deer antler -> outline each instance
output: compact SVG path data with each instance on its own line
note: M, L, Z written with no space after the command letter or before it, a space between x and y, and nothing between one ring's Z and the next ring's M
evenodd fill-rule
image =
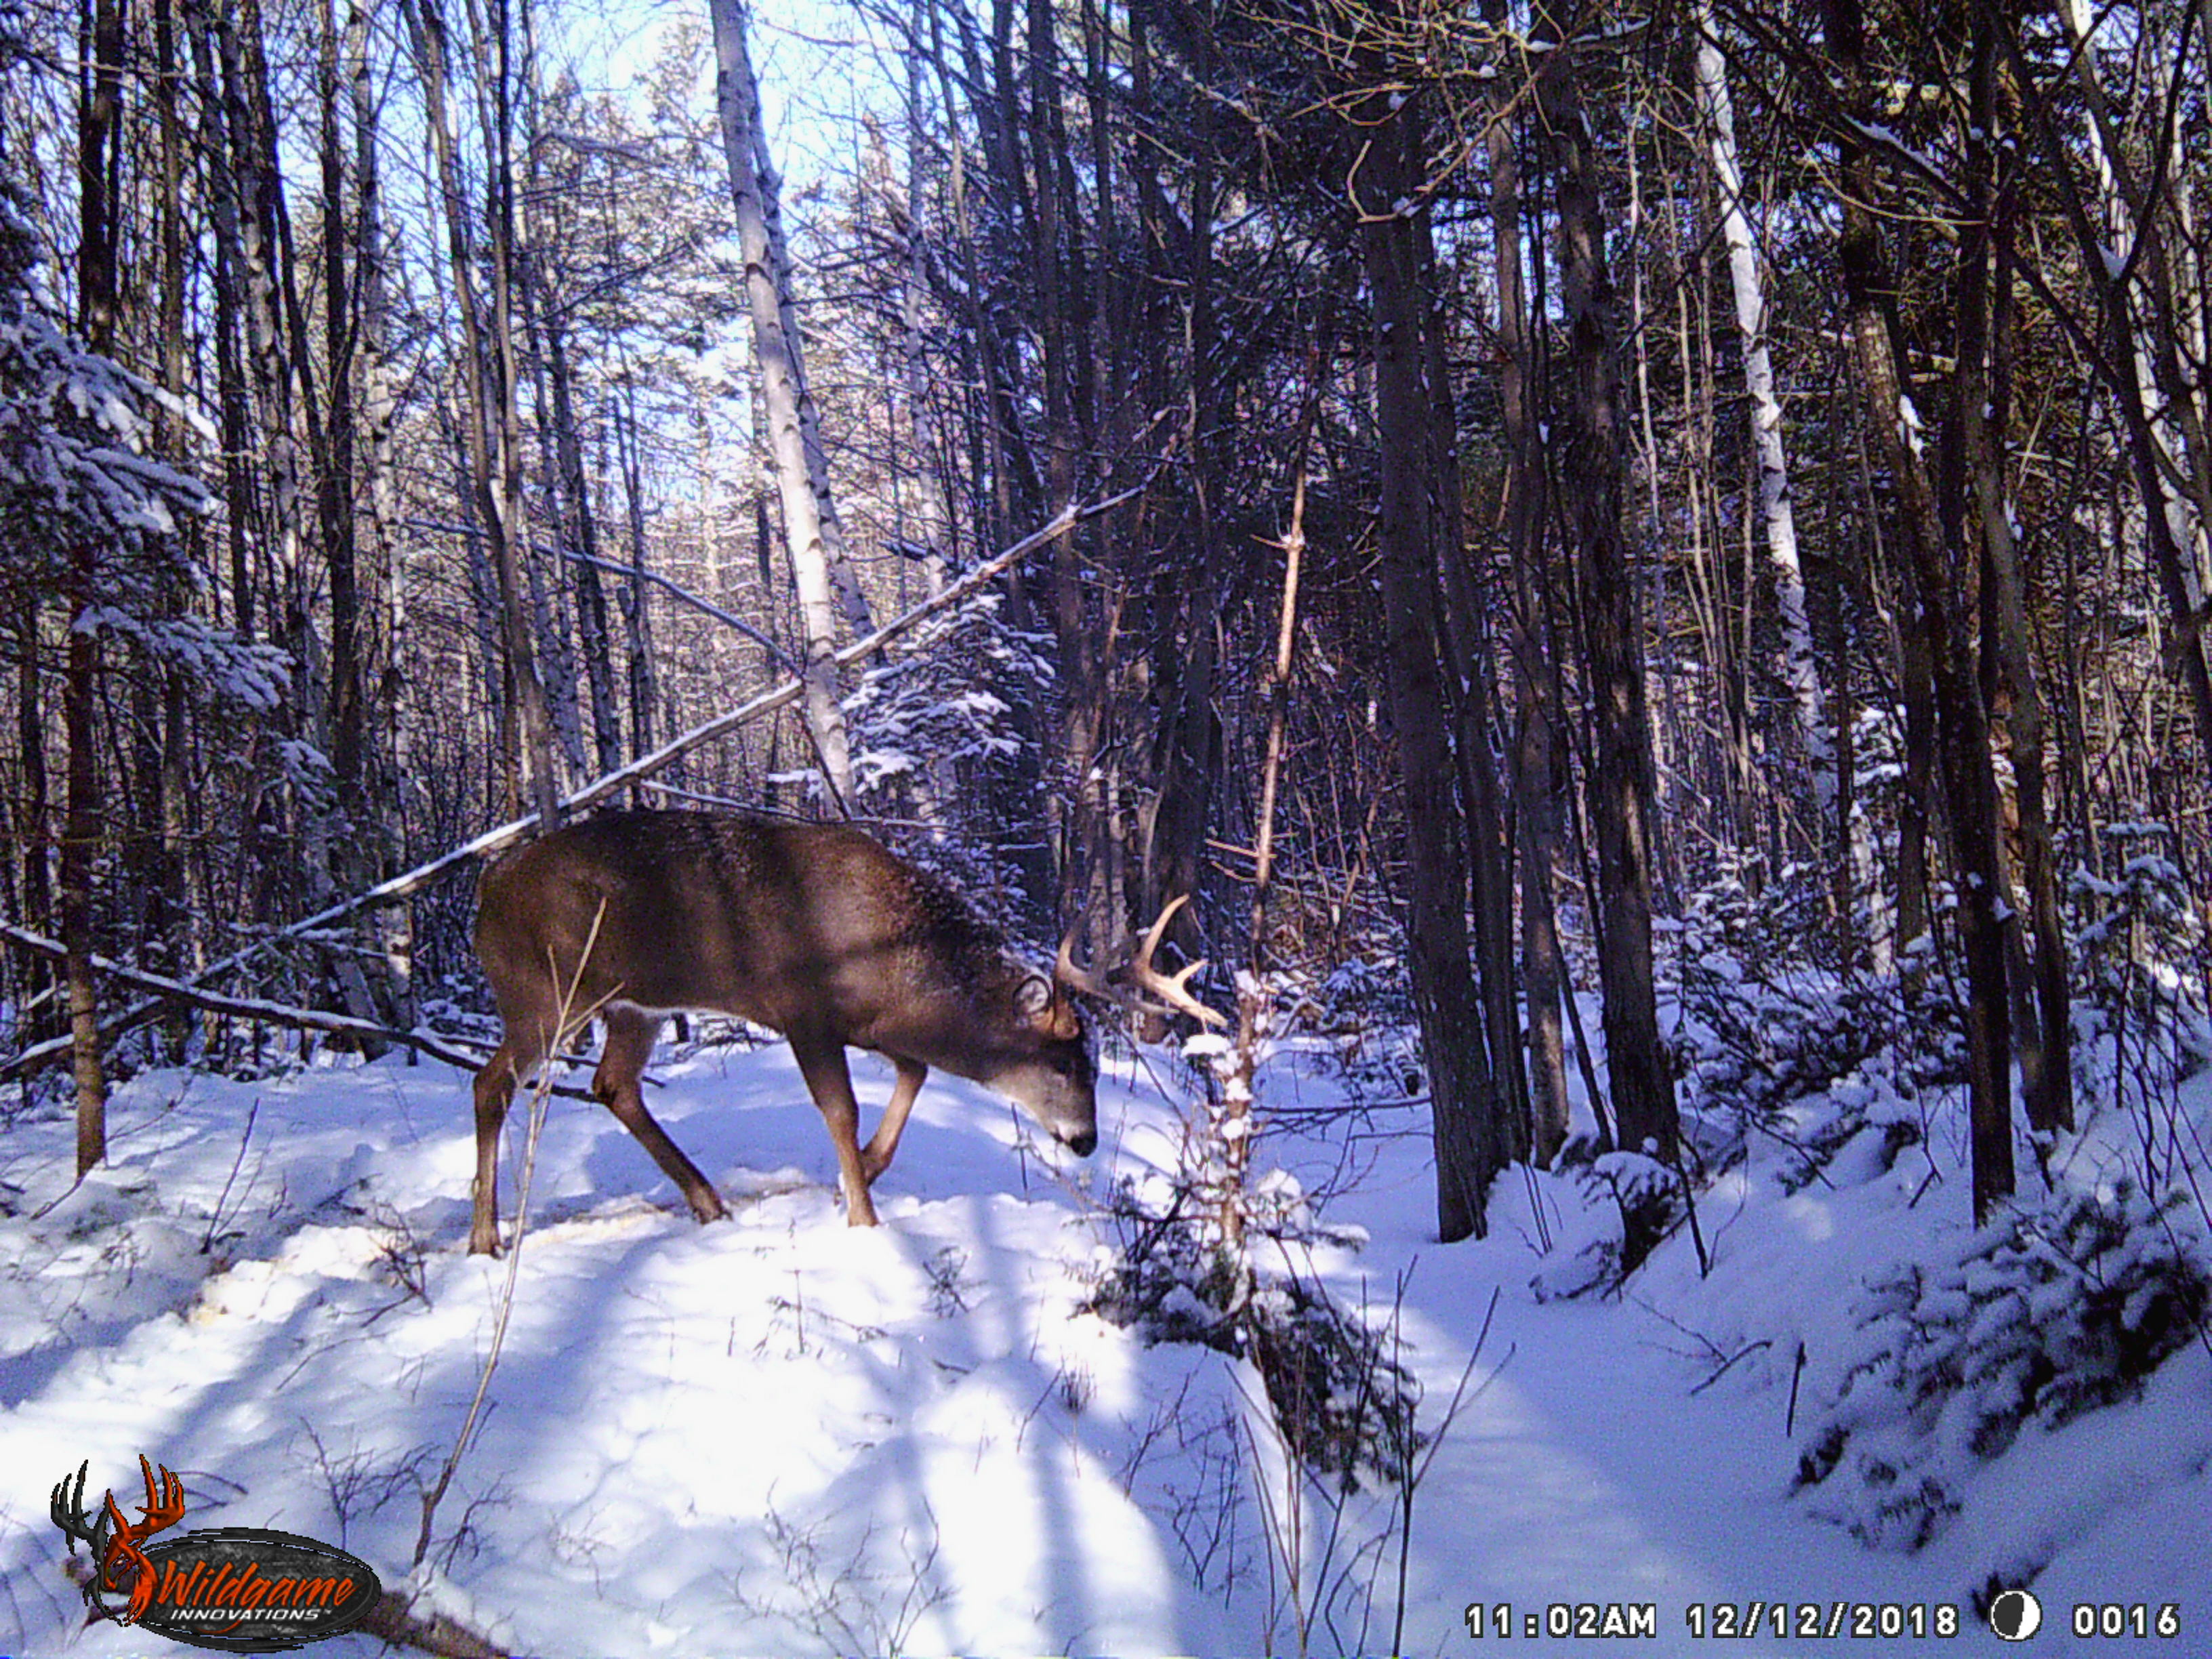
M142 1453L139 1458L147 1495L139 1522L126 1522L111 1492L106 1506L116 1526L116 1534L110 1545L104 1571L111 1589L122 1589L116 1569L126 1561L133 1567L128 1614L120 1623L135 1624L149 1602L155 1582L155 1569L140 1547L144 1540L183 1518L186 1506L180 1479L165 1466L161 1468L161 1482L157 1494L154 1467Z
M183 1518L186 1506L180 1479L164 1465L158 1490L153 1467L143 1454L139 1458L147 1495L139 1522L128 1521L110 1492L96 1520L88 1516L83 1500L89 1460L82 1465L73 1484L66 1476L51 1492L50 1516L68 1537L72 1557L77 1542L85 1542L95 1559L95 1572L86 1599L98 1607L96 1591L101 1588L120 1593L128 1586L129 1601L125 1613L109 1614L125 1626L135 1623L149 1606L155 1583L155 1569L140 1547L145 1540ZM122 1571L126 1565L131 1571L127 1582Z
M1194 960L1172 976L1161 974L1152 966L1152 954L1174 916L1188 901L1188 894L1180 895L1165 906L1148 932L1139 951L1129 969L1130 978L1175 1008L1199 1018L1204 1024L1218 1026L1228 1023L1223 1015L1199 1002L1188 990L1188 981L1206 966L1206 959Z
M1058 948L1053 979L1058 985L1109 1000L1124 1000L1122 994L1087 968L1077 963L1073 955L1075 941L1084 925L1080 915L1065 933Z
M1181 1012L1213 1026L1226 1024L1225 1018L1197 1000L1188 988L1188 981L1206 966L1205 959L1194 961L1170 976L1153 968L1152 957L1170 923L1189 897L1185 893L1167 903L1132 957L1130 939L1126 936L1115 951L1115 964L1103 976L1074 962L1073 944L1081 925L1079 919L1062 938L1055 962L1054 978L1058 983L1127 1006L1163 1015ZM1143 1001L1125 988L1109 983L1111 975L1124 970L1128 980L1155 994L1165 1006Z
M110 1525L104 1512L95 1520L89 1516L84 1506L84 1491L88 1471L88 1459L82 1462L73 1483L66 1476L51 1491L50 1515L53 1523L67 1535L70 1556L74 1557L78 1542L85 1543L96 1565L106 1553L110 1540Z

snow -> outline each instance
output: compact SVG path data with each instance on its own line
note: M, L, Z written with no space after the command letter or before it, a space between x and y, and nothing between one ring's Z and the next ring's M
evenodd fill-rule
M1922 455L1923 450L1923 425L1916 406L1908 393L1900 392L1899 399L1899 429L1901 440L1915 456Z
M882 1228L842 1225L829 1142L783 1045L662 1049L651 1107L731 1202L732 1220L702 1228L609 1114L556 1100L539 1149L512 1318L477 1432L434 1523L428 1601L520 1651L556 1656L722 1652L1245 1653L1296 1645L1257 1483L1283 1480L1255 1370L1207 1347L1144 1340L1080 1309L1111 1256L1112 1232L1085 1200L1117 1177L1164 1193L1200 1083L1166 1048L1104 1056L1099 1154L1086 1164L1025 1134L1009 1108L983 1090L933 1073L878 1196ZM2076 1602L2179 1603L2185 1631L2212 1609L2212 1358L2185 1344L2135 1398L2048 1429L2032 1419L1994 1461L1931 1442L1960 1505L1923 1550L1872 1550L1820 1514L1828 1490L1790 1491L1800 1453L1874 1338L1865 1322L1902 1262L1975 1264L1957 1114L1856 1073L1789 1109L1792 1139L1762 1134L1697 1198L1711 1274L1677 1231L1613 1297L1540 1297L1619 1217L1577 1173L1509 1173L1493 1189L1486 1239L1438 1245L1426 1116L1401 1105L1358 1108L1314 1038L1272 1048L1256 1075L1258 1212L1327 1219L1255 1238L1262 1274L1290 1267L1380 1328L1397 1297L1396 1351L1420 1385L1434 1458L1416 1489L1401 1652L1464 1652L1467 1604L1655 1606L1654 1654L1705 1653L1689 1620L1762 1603L1766 1626L1728 1650L1772 1656L1834 1649L1774 1634L1773 1605L1955 1607L1961 1635L1881 1644L1881 1652L1998 1652L1969 1599L1996 1572L2030 1572L2059 1652ZM140 1451L184 1474L192 1526L273 1526L341 1543L394 1584L407 1579L421 1506L477 1392L508 1265L464 1255L473 1151L465 1077L397 1060L330 1062L258 1082L152 1071L116 1091L110 1164L72 1191L64 1118L23 1119L0 1147L0 1648L106 1659L148 1650L134 1632L83 1620L42 1494L81 1461L127 1502ZM1315 1651L1388 1650L1396 1613L1393 1490L1346 1498L1337 1559L1358 1565L1309 1641ZM2109 1108L2051 1156L2061 1179L2094 1191L2129 1167L2133 1119ZM1850 1109L1868 1124L1811 1182L1783 1182L1819 1121ZM1602 1170L1617 1185L1677 1183L1667 1165L1613 1153ZM854 1057L865 1110L889 1094L889 1065ZM1892 1119L1929 1133L1893 1158L1881 1133ZM2212 1085L2181 1085L2191 1117L2212 1116ZM1515 1652L1586 1651L1516 1632ZM337 1659L380 1650L352 1636L318 1650ZM1310 1492L1310 1543L1328 1518ZM1193 1327L1216 1315L1185 1291Z

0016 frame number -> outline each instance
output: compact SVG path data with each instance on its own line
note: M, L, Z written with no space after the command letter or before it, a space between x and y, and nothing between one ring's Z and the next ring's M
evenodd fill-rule
M2161 1604L2154 1613L2147 1604L2078 1603L2074 1606L2072 1617L2073 1632L2077 1638L2118 1638L2124 1636L2173 1638L2181 1632L2178 1603Z

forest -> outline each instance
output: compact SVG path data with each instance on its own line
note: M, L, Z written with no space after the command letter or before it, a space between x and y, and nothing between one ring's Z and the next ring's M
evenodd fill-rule
M488 860L611 805L853 823L957 889L1036 961L1127 962L1139 940L1179 998L1094 1002L1104 1160L1088 1174L957 1096L988 1143L935 1170L915 1151L878 1194L945 1237L908 1310L959 1324L979 1252L1033 1249L1224 1426L1147 1503L1163 1418L1115 1477L1174 1560L1179 1614L1103 1624L976 1609L942 1494L927 1522L770 1508L745 1545L797 1587L735 1593L696 1639L834 1650L1443 1646L1529 1589L1445 1565L1464 1438L1507 1376L1492 1318L1554 1332L1632 1304L1681 1329L1688 1370L1636 1375L1758 1412L1775 1463L1752 1486L1825 1547L1945 1563L1881 1581L1975 1629L2053 1563L2097 1608L2209 1590L2201 1516L2143 1562L2099 1528L2154 1487L2185 1510L2212 1443L2191 1428L2153 1477L2110 1453L2064 1519L2025 1515L2003 1482L2050 1485L2087 1458L2077 1419L2134 1410L2161 1429L2212 1377L2212 8L2183 0L36 0L0 9L0 1225L20 1248L0 1302L0 1443L256 1262L390 1281L422 1327L498 1364L459 1316L466 1077L498 1041L471 939ZM415 1543L411 1611L378 1632L434 1652L557 1650L503 1563L525 1553L450 1495L490 1459L476 1412L327 1449L300 1525ZM778 1158L814 1183L807 1230L837 1221L795 1075L707 1019L681 1022L665 1081L720 1180L783 1206ZM564 1103L546 1261L560 1225L634 1225L652 1189L604 1115ZM862 1286L890 1272L841 1235L792 1352L883 1335ZM27 1640L70 1612L37 1516L0 1559ZM1069 1443L1106 1407L1097 1368L1030 1358ZM712 1097L788 1097L758 1158ZM781 1332L799 1267L750 1268ZM1018 1206L1014 1245L939 1203ZM1713 1593L1660 1573L1659 1629ZM645 1613L589 1626L592 1650L631 1650ZM1087 1218L1097 1262L1031 1212Z

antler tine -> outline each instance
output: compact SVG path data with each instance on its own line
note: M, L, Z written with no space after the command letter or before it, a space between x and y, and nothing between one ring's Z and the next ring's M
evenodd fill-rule
M111 1528L104 1511L96 1522L88 1522L83 1499L88 1469L88 1459L82 1462L73 1483L66 1475L52 1490L50 1499L50 1517L70 1540L70 1551L73 1557L77 1542L86 1543L96 1565L106 1553Z
M1178 896L1165 906L1147 933L1140 950L1129 969L1130 976L1139 984L1153 992L1174 1009L1191 1015L1208 1025L1219 1026L1228 1024L1224 1017L1199 1001L1188 989L1188 981L1206 966L1206 959L1195 960L1172 975L1164 975L1152 966L1152 955L1171 921L1188 900L1188 893Z
M1188 901L1189 895L1186 893L1176 896L1166 904L1146 933L1134 964L1146 974L1152 974L1152 957L1156 948L1173 919Z
M157 1494L154 1468L144 1455L139 1455L147 1495L141 1524L133 1528L134 1535L140 1540L175 1523L185 1513L185 1502L180 1478L166 1466L161 1466L161 1486Z
M1084 925L1079 915L1064 933L1057 951L1054 975L1054 981L1068 988L1110 1000L1115 1000L1115 993L1089 969L1075 963L1073 953L1074 944Z

